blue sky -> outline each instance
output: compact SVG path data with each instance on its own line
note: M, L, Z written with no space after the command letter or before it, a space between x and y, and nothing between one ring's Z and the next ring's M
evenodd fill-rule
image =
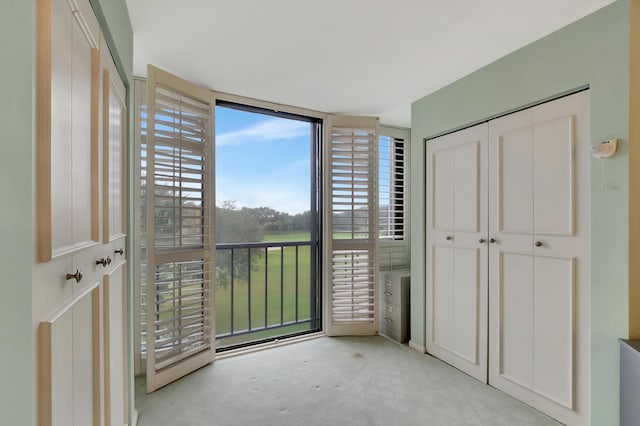
M311 123L280 118L221 107L216 107L216 205L221 205L223 201L235 201L238 207L270 207L278 211L296 214L310 209L310 145Z

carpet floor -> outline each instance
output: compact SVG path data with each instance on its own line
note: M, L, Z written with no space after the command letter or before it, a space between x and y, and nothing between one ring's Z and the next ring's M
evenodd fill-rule
M145 394L144 378L136 381L136 403L139 415L138 426L298 426L351 425L355 426L454 425L520 426L533 425L560 425L553 419L493 388L481 383L441 361L379 336L330 338L322 337L288 345L221 359L151 394Z

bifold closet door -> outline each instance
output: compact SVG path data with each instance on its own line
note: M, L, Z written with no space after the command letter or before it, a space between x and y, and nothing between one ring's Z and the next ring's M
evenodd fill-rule
M566 97L489 122L489 161L490 165L489 194L489 237L491 241L489 253L489 340L489 383L566 424L588 424L589 328L589 179L588 91Z
M427 180L427 298L427 351L437 357L484 382L487 378L487 287L488 283L487 260L487 152L487 125L483 124L429 141L427 148L428 173Z

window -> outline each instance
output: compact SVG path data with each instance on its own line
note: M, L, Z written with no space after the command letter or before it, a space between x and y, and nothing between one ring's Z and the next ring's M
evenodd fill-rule
M407 266L409 262L408 239L408 188L407 145L409 134L408 130L385 127L381 127L378 142L378 162L379 166L378 179L379 265L381 270Z

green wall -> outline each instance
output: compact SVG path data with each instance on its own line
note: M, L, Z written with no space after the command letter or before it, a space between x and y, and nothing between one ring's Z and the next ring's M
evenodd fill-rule
M132 84L133 72L133 33L129 16L125 0L90 0L91 4L95 11L108 44L122 78L127 85Z
M630 0L619 0L613 4L515 52L412 104L411 186L412 268L411 308L413 312L411 326L413 343L424 346L425 340L425 239L425 147L424 138L479 121L587 85L591 87L591 141L618 138L623 142L618 155L606 162L607 190L600 189L600 163L593 159L591 183L591 373L592 425L618 425L618 338L628 336L628 206L629 60Z
M35 0L4 2L0 16L0 91L2 98L0 105L0 120L2 153L0 157L0 193L2 197L0 209L0 286L2 293L0 300L0 395L0 423L10 425L30 425L33 421L32 401L34 377L33 366L34 358L31 311L32 290L31 283L34 252L34 198L31 190L34 186L33 174L35 129L34 124L34 88L36 28Z

